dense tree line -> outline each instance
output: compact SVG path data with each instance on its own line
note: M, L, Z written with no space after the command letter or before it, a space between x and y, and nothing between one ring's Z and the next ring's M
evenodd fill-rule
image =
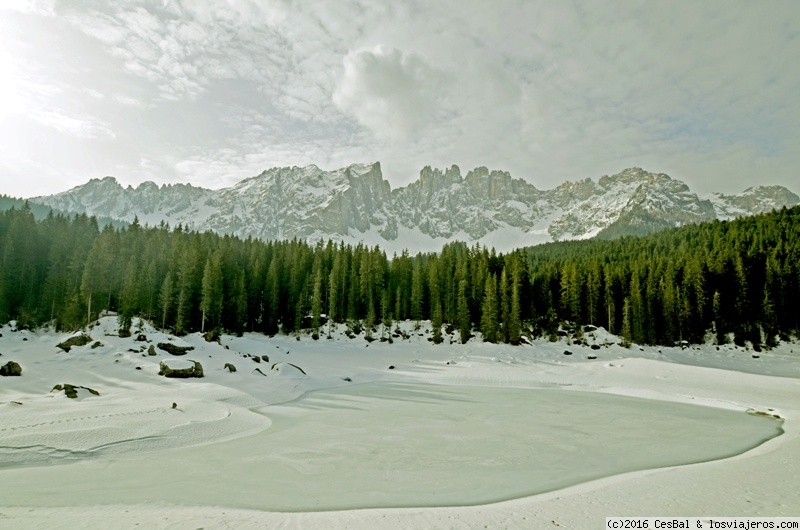
M460 330L464 342L478 329L487 341L518 343L522 335L555 335L560 326L599 325L623 336L623 340L644 344L673 344L677 341L701 342L710 329L722 343L733 333L738 341L771 343L778 334L796 333L800 328L800 314L792 305L800 294L800 207L737 220L684 227L641 238L554 243L500 255L482 246L451 243L435 254L387 256L380 248L329 242L310 245L299 240L266 242L185 230L180 226L142 227L137 221L126 227L100 226L93 217L51 214L37 222L27 205L0 213L0 322L15 318L22 327L50 323L63 330L79 329L107 309L118 313L122 330L129 330L136 315L179 334L195 331L224 330L231 332L293 333L304 327L324 335L326 320L362 325L368 334L390 328L394 320L432 320L435 342L442 341L442 327Z

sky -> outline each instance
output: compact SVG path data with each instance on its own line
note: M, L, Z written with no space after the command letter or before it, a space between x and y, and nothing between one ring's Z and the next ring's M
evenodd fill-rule
M800 7L797 0L616 1L444 0L431 1L335 0L0 0L0 194L24 197L57 193L97 177L114 176L123 184L187 182L209 188L223 188L273 167L316 165L326 170L378 160L392 188L416 181L423 166L501 169L547 190L567 180L598 178L635 165L685 181L694 191L735 193L753 185L780 184L800 193Z

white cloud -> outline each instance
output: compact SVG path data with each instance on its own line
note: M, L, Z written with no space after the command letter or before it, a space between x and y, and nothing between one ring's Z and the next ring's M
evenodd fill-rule
M112 169L157 180L203 178L208 183L255 174L271 166L317 164L328 168L378 159L394 187L411 181L423 165L500 168L546 189L568 179L612 173L632 164L672 173L698 189L761 181L795 185L800 159L800 77L793 73L800 50L800 2L776 1L770 10L746 0L731 0L724 5L683 0L611 7L602 3L512 0L500 3L460 0L392 3L375 0L206 0L126 0L122 2L90 2L7 0L0 11L0 31L14 64L13 91L37 121L85 142L78 154L64 148L52 171L81 171L114 162ZM6 123L3 139L17 134Z
M46 16L50 16L54 14L54 8L55 0L4 0L2 4L0 4L0 10L17 11L24 13L31 13Z
M143 109L147 107L147 105L138 99L128 96L121 94L116 94L111 98L116 102L126 106L135 108L139 109Z
M42 125L49 127L63 133L86 139L114 139L116 135L107 124L89 119L72 117L56 111L48 111L38 110L31 113L31 118Z
M343 110L351 114L363 125L369 128L382 138L395 139L408 139L434 120L439 112L437 103L446 87L446 74L432 68L417 54L405 54L397 49L377 46L373 49L354 51L344 57L344 74L333 96L333 101Z

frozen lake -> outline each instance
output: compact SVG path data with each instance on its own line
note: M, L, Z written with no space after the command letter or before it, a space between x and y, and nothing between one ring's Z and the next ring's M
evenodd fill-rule
M450 506L480 504L536 494L619 473L719 459L739 454L783 432L780 421L728 410L604 394L552 389L533 389L386 383L368 383L312 392L295 401L258 410L272 421L271 427L259 433L224 442L145 453L110 456L65 464L0 470L0 481L15 486L3 492L5 506L65 506L87 504L147 503L233 507L275 511L313 511L373 507Z

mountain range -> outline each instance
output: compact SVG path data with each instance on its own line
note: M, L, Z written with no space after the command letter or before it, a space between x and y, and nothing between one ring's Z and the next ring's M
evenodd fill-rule
M800 197L782 186L755 186L735 195L713 194L701 196L691 191L686 184L663 173L651 173L635 166L614 175L566 182L551 190L540 190L524 179L514 178L507 172L478 167L463 176L457 165L444 170L423 167L417 180L406 186L392 189L378 162L325 171L316 166L273 168L224 189L212 190L185 184L156 185L152 182L124 187L113 177L91 180L66 192L33 198L29 201L69 213L82 213L130 222L137 218L143 224L157 225L163 221L174 227L181 224L188 229L264 239L298 238L313 241L323 239L377 245L388 251L435 251L448 241L458 240L491 246L501 251L550 241L644 234L680 225L750 215L800 203Z

